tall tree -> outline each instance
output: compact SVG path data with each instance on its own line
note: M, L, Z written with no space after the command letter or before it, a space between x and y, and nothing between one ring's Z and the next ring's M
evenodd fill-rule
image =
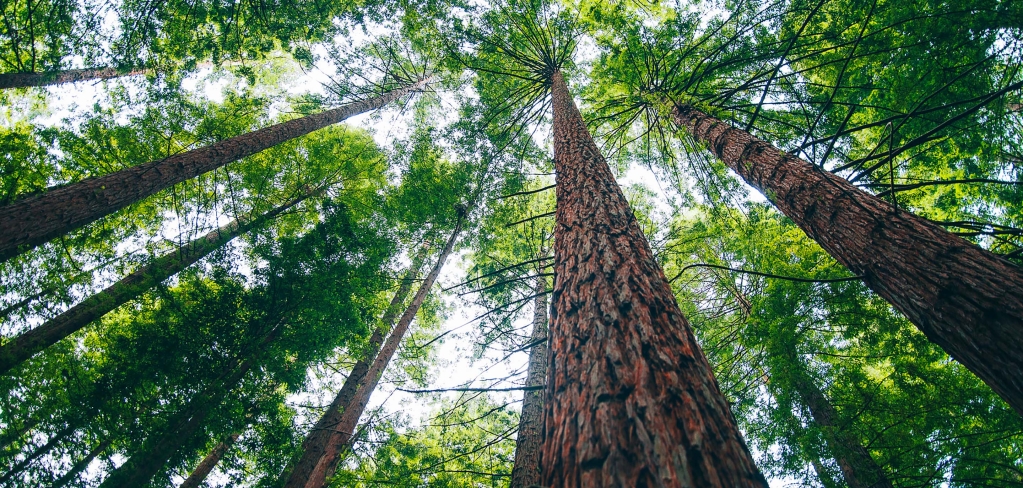
M186 479L182 483L178 488L199 488L205 481L208 476L217 465L225 454L237 440L241 433L234 433L227 436L212 449Z
M536 280L534 307L526 387L531 389L524 392L516 443L515 457L510 486L514 488L524 488L539 484L541 480L540 457L543 440L543 425L544 389L546 385L548 361L548 329L547 278L539 275Z
M0 239L0 263L67 232L85 225L175 184L287 141L342 121L352 116L376 109L419 89L428 80L422 79L378 96L349 103L335 109L295 119L222 141L206 147L189 151L158 161L142 164L103 176L89 179L24 198L0 208L0 226L6 230L4 237Z
M461 230L466 211L464 207L458 207L458 219L445 246L438 256L437 261L418 289L411 302L398 321L380 350L351 400L331 434L323 453L306 479L302 485L292 485L310 488L321 488L325 486L328 478L334 474L341 455L350 447L359 419L364 411L374 390L424 301L453 249Z
M115 68L104 68L102 69L77 69L40 73L8 73L0 74L0 89L47 86L93 80L104 80L146 73L146 70L119 70Z
M863 278L867 285L908 317L924 334L985 381L1016 410L1023 415L1023 359L1015 352L1023 348L1023 271L1018 266L948 232L942 228L854 187L846 180L788 154L746 132L690 106L676 105L672 112L676 122L687 129L745 181L765 194L778 208L841 263Z
M551 356L547 399L543 475L544 484L552 486L766 486L766 481L755 466L711 371L616 181L585 125L560 72L554 72L550 80L554 117L554 148L558 187L555 244L555 278L551 324Z

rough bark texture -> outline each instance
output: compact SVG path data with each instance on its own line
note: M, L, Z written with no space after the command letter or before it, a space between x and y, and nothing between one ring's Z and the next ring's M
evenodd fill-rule
M350 103L335 109L278 124L225 140L212 145L178 154L162 160L142 164L102 176L88 179L19 200L0 208L0 262L80 227L176 184L290 140L342 121L352 116L382 107L392 101L420 88L426 79L412 85L369 99Z
M359 385L349 407L344 410L336 427L332 432L323 453L305 483L304 488L324 488L328 478L333 475L342 453L350 447L355 429L366 406L382 375L438 276L447 258L451 252L461 230L462 222L460 218L432 270L420 286L408 307L404 312L385 342L366 374L363 382Z
M17 463L9 470L0 477L0 486L4 486L36 459L46 454L77 430L77 426L73 425L69 425L57 433L50 437L46 443L36 449L21 461Z
M185 442L192 438L202 425L213 406L212 401L221 401L244 377L255 364L255 357L244 360L223 382L215 382L221 386L208 388L191 400L190 404L175 416L168 424L167 428L157 435L152 436L143 443L139 450L105 479L99 488L130 488L148 486L152 479ZM264 345L276 335L272 332L265 341Z
M542 389L525 391L521 411L516 443L515 458L511 477L510 488L526 488L533 485L538 485L541 481L540 457L543 438L543 413L544 393ZM532 333L529 341L533 345L530 353L527 374L527 387L542 387L546 385L548 360L548 313L546 276L537 276Z
M10 369L111 311L133 299L211 253L239 235L264 224L306 199L321 192L323 188L308 191L303 195L259 216L243 216L181 247L142 266L137 270L57 316L3 344L0 348L0 375L7 373Z
M84 81L101 80L146 73L148 70L119 70L115 68L103 68L101 69L76 69L37 73L10 73L0 74L0 89L47 86Z
M541 457L544 487L767 487L766 481L755 466L710 368L610 169L591 138L560 73L554 73L552 88L555 166L557 177L557 206L554 255L555 277L552 299L550 366L545 406L545 441Z
M864 446L853 436L836 425L837 412L821 390L808 378L802 378L796 385L797 394L810 412L814 422L823 432L830 451L839 467L849 488L893 488L892 484Z
M86 470L93 460L107 449L110 445L112 441L105 440L92 449L86 457L76 462L69 471L56 480L50 488L62 488L74 482L81 473Z
M234 433L225 437L223 441L219 442L204 458L190 475L184 481L178 488L196 488L200 487L207 477L220 461L223 456L234 443L240 437L240 433Z
M298 460L286 475L285 488L300 488L304 486L324 453L328 442L341 420L342 413L349 408L359 385L363 382L373 360L376 356L387 332L391 330L411 289L412 283L418 274L425 256L425 251L421 251L414 259L410 267L383 316L379 326L373 331L362 357L354 366L331 404L304 439Z
M929 222L858 189L844 179L779 150L764 141L689 106L676 106L672 112L676 123L686 128L744 180L768 197L775 206L835 258L853 272L862 276L866 285L904 314L930 339L983 380L1016 410L1023 415L1023 316L1023 269Z

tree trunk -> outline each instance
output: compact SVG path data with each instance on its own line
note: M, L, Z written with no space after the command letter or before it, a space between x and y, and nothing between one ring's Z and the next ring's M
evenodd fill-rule
M76 82L96 80L103 80L145 73L149 70L142 69L134 70L119 70L115 68L103 68L99 69L75 69L37 73L8 73L0 74L0 89L49 86Z
M877 464L863 445L854 436L834 425L837 414L833 406L823 393L810 378L804 376L797 379L795 387L800 398L811 414L814 424L823 431L829 449L838 465L849 488L894 488L883 471Z
M105 440L97 445L86 457L80 460L73 465L70 471L66 473L54 482L51 488L62 488L73 482L90 465L93 460L110 446L111 441Z
M331 404L309 432L303 442L297 460L289 472L285 472L283 487L288 488L300 488L304 486L325 451L328 441L340 422L342 413L348 409L359 386L363 381L384 340L384 336L393 326L425 258L425 249L416 255L384 314L379 325L373 332L363 353L363 357L358 360Z
M768 487L765 479L756 468L708 363L675 300L668 283L610 169L590 135L559 72L552 75L552 95L557 204L554 256L555 278L552 298L550 368L546 393L545 438L542 454L543 485L553 487Z
M288 485L309 488L324 488L327 478L333 475L342 453L350 447L355 429L362 414L386 367L396 351L401 341L439 274L456 241L461 230L463 215L460 215L458 221L436 263L417 291L411 303L402 315L367 372L364 380L359 386L349 405L342 413L336 428L331 433L322 455L303 485Z
M255 360L261 352L261 348L256 348L256 355L245 360L223 382L215 381L216 387L212 386L206 389L191 400L189 405L176 414L161 433L151 435L127 461L119 467L101 484L99 488L128 488L148 486L152 479L185 442L191 439L200 428L215 404L210 400L222 401L244 377L255 364ZM264 339L262 346L267 345L276 335L277 328Z
M66 427L52 436L45 444L37 448L24 459L16 464L8 471L0 477L0 486L7 486L7 482L20 473L33 461L49 452L61 442L77 430L77 426L73 424Z
M1023 414L1023 318L1023 270L1008 261L944 230L923 218L917 217L857 188L844 179L778 150L769 144L687 105L673 108L673 119L709 147L722 161L765 196L837 260L862 278L867 286L898 309L930 339L983 380L1019 413Z
M525 391L521 411L516 443L515 458L511 478L510 488L526 488L530 486L537 485L541 482L540 456L543 439L543 413L544 393L542 389ZM548 314L546 277L538 275L537 279L532 332L530 339L531 348L527 372L527 387L542 387L546 385L548 360Z
M0 229L5 230L0 236L0 263L8 259L174 185L243 158L362 113L382 107L388 103L420 88L428 80L424 80L370 99L353 102L335 109L281 123L163 159L131 167L103 176L91 178L21 199L0 208Z
M216 466L226 452L240 436L240 433L234 433L225 437L223 441L219 442L209 454L203 459L192 473L184 481L178 488L196 488L200 487L210 473Z
M243 216L187 244L144 265L137 270L57 316L3 344L0 348L0 376L14 367L53 344L84 327L100 317L133 299L211 253L236 237L267 222L306 199L322 191L323 188L307 192L303 195L258 217Z

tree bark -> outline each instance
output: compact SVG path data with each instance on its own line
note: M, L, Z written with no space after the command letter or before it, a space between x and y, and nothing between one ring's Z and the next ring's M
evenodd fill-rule
M393 327L402 306L405 302L411 289L412 283L418 274L425 257L425 249L416 255L384 314L378 327L373 331L362 357L358 360L331 404L309 432L303 442L297 460L290 471L285 473L283 487L288 488L302 488L310 477L318 462L325 452L328 441L340 422L342 413L349 408L359 386L364 380L373 360L376 356L384 339L384 335Z
M347 104L335 109L281 123L163 159L131 167L103 176L91 178L21 199L0 208L0 263L8 259L174 185L284 142L340 122L355 115L379 108L418 89L428 80L424 79L406 87L392 91L380 96Z
M959 237L930 222L898 208L851 185L848 181L777 149L745 131L739 130L690 106L674 106L673 117L677 124L687 129L745 181L760 191L833 257L862 278L868 287L891 303L935 343L978 376L1018 412L1023 415L1023 320L1023 271L1018 266Z
M324 488L328 478L333 475L342 453L351 446L354 431L365 408L382 375L438 276L447 258L452 251L461 229L464 216L460 215L458 221L436 263L417 291L411 303L404 312L366 373L364 381L360 384L348 407L342 413L336 428L331 432L323 454L317 461L316 465L302 486L306 488Z
M515 459L511 476L510 488L526 488L530 486L538 485L541 481L540 457L543 438L543 415L544 393L542 389L525 391L522 404L518 431L516 441ZM548 312L546 276L537 276L536 296L534 307L533 326L530 338L531 348L527 372L527 387L544 387L547 379L548 353Z
M0 477L0 486L5 486L8 481L21 472L36 459L46 454L77 430L77 426L72 424L66 427L52 436L45 444L37 448L24 459L16 464L8 471Z
M87 456L74 464L70 470L54 482L51 488L62 488L73 482L89 466L93 460L110 446L111 441L105 440L92 449Z
M885 473L862 444L848 432L836 426L837 413L833 406L823 393L811 379L804 376L796 380L795 388L801 400L811 413L814 424L823 431L829 449L838 465L849 488L894 488Z
M236 237L271 220L304 200L321 192L322 188L306 191L303 195L259 216L243 216L187 244L144 265L137 270L57 316L3 344L0 348L0 375L7 373L11 369L41 351L136 297L206 256Z
M708 363L675 300L668 283L610 169L592 139L559 72L552 76L554 159L557 178L557 206L554 255L555 279L552 298L550 367L546 394L545 439L542 454L543 485L553 487L767 487L766 480L756 468Z
M234 433L225 437L223 441L219 442L214 448L199 464L196 468L184 481L178 488L196 488L200 487L207 477L220 461L223 456L234 443L240 437L240 433Z
M146 73L147 69L127 70L121 70L114 68L102 68L100 69L75 69L37 73L8 73L0 74L0 89L31 87L39 87L94 80L103 80Z

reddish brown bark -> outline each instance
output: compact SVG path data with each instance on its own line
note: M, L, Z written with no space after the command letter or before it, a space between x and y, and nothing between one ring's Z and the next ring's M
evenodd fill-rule
M323 190L308 190L304 195L259 216L243 216L189 243L142 266L137 270L57 316L3 344L0 348L0 376L14 367L41 351L136 297L206 256L236 237L267 222L306 199Z
M336 427L331 433L323 454L305 482L304 488L324 488L328 478L333 475L341 456L351 445L355 429L362 414L383 373L420 308L453 248L461 229L462 221L461 216L434 266L415 294L412 301L400 318L367 372L364 381L360 384L349 406L344 410Z
M106 175L85 180L21 199L0 208L0 263L51 239L83 226L164 189L235 161L359 114L382 107L388 103L420 88L427 80L423 80L412 85L392 91L380 96L347 104L335 109L281 123L163 159L131 167Z
M1023 316L1023 270L1008 261L944 230L931 222L893 206L857 188L844 179L779 150L769 144L689 106L676 106L672 113L677 124L686 128L749 184L759 190L825 250L854 273L862 276L866 285L897 308L929 338L983 380L1015 409L1023 415Z
M540 457L543 438L543 413L544 393L542 389L525 391L521 410L519 426L516 441L515 459L511 476L510 488L525 488L541 483ZM537 276L536 291L537 296L534 303L533 326L530 339L532 345L528 364L526 385L530 387L542 387L546 384L548 360L548 313L546 276Z
M767 487L766 481L755 466L710 368L675 300L668 283L609 168L583 122L560 72L551 79L554 120L554 156L557 179L557 208L555 234L555 280L552 298L550 367L546 394L545 439L542 455L543 486L558 487Z
M146 73L148 70L143 69L137 70L119 70L115 68L102 68L100 69L75 69L38 73L8 73L0 74L0 89L4 89L28 87L38 87L93 80L103 80Z
M106 440L100 443L90 451L88 455L74 464L70 470L59 478L54 483L50 488L62 488L74 482L81 473L86 470L93 460L107 449L110 445L112 441Z
M341 420L342 413L349 408L359 386L364 380L372 362L378 353L385 335L394 325L402 306L405 302L425 257L425 251L421 251L413 260L410 267L383 316L379 326L373 331L362 357L355 365L329 407L320 418L304 439L298 458L289 472L285 472L286 480L283 488L301 488L306 484L320 459L326 450L326 446Z
M184 481L178 488L198 488L205 480L222 458L227 451L234 443L240 437L240 433L234 433L225 437L223 441L219 442L204 458L190 475Z

